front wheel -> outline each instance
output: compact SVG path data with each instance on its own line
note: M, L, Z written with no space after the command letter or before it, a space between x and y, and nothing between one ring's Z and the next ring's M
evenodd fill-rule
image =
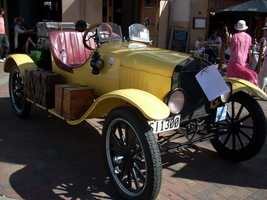
M211 140L211 143L218 153L224 157L230 160L235 161L244 161L249 159L255 156L261 149L264 144L266 137L267 129L266 120L265 116L261 107L258 103L253 97L248 94L244 92L239 92L232 95L230 102L228 103L227 116L226 120L223 121L216 124L218 128L218 137Z
M20 71L17 65L14 65L11 70L10 72L9 81L9 92L12 106L14 111L17 116L23 118L29 115L31 108L31 103L26 101L26 99L24 91L24 84L21 75Z
M162 177L162 170L160 154L156 140L146 120L137 109L130 107L119 107L112 110L107 116L103 128L103 147L104 161L110 178L115 188L123 199L141 199L152 200L156 198L160 190Z

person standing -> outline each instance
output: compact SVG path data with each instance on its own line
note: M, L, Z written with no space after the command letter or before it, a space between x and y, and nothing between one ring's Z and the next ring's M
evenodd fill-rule
M231 77L243 79L247 80L258 86L258 77L257 73L252 70L247 62L248 57L250 62L252 62L251 48L252 44L252 39L250 35L245 32L248 28L248 26L246 26L246 22L243 20L239 20L235 27L234 27L238 32L233 35L231 39L226 42L231 51L230 56L229 62L228 62L226 70L226 75L227 77Z
M261 44L264 45L263 63L259 72L258 79L258 83L260 88L263 88L264 78L267 77L267 53L266 40L264 40L266 41ZM265 26L266 27L261 28L267 32L267 22Z
M5 32L5 25L3 16L4 14L5 13L3 8L0 8L0 49L4 48L3 49L3 51L2 55L0 50L0 61L2 64L5 60L9 49L9 44L7 36Z

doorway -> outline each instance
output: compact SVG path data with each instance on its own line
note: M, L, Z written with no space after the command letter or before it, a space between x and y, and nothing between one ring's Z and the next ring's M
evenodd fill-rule
M159 2L161 1L155 0L142 0L141 7L141 12L140 23L145 25L148 29L150 34L150 38L153 42L152 44L157 47L158 43L158 32L159 14Z
M103 0L103 22L113 22L121 26L123 35L127 38L129 34L128 32L128 28L131 24L135 23L139 23L145 25L149 29L150 33L150 37L153 41L153 46L157 46L158 28L158 24L159 0Z
M42 11L42 21L62 21L62 2L59 0L51 0L49 1L43 1L42 6L43 6Z
M103 3L103 22L113 22L121 26L123 36L128 37L128 28L131 24L135 23L139 23L140 9L140 0L104 0Z

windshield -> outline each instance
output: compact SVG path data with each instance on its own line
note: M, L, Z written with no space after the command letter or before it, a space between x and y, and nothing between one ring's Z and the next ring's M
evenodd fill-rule
M150 42L149 31L144 25L140 24L134 24L129 27L129 39L131 40L143 42Z
M104 23L98 27L98 32L99 42L105 42L118 40L122 40L122 36L121 27L114 23L108 22L106 23Z
M108 23L104 23L99 26L97 31L98 33L99 42L101 43L111 41L122 40L122 34L121 27L115 23L107 22ZM133 41L145 42L149 43L150 42L149 31L144 25L140 24L132 24L129 28L129 39Z

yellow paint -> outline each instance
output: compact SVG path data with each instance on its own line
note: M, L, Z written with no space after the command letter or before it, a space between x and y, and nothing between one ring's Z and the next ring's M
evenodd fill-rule
M4 66L4 71L6 72L10 72L11 68L15 65L17 65L19 67L22 77L24 77L25 71L25 69L30 68L37 68L36 64L34 62L28 55L24 54L12 54L7 57Z
M121 90L116 90L99 97L81 118L77 120L67 120L68 124L74 125L79 123L83 121L84 119L98 117L108 113L114 108L121 106L133 106L139 109L142 114L149 120L160 120L168 117L170 113L169 107L153 95L147 92L141 90L135 89L123 89Z
M265 92L258 87L252 83L248 81L242 79L234 78L224 78L225 81L228 81L232 83L232 94L236 93L240 91L245 91L249 92L254 95L255 95L260 98L263 99L267 100L267 96Z

